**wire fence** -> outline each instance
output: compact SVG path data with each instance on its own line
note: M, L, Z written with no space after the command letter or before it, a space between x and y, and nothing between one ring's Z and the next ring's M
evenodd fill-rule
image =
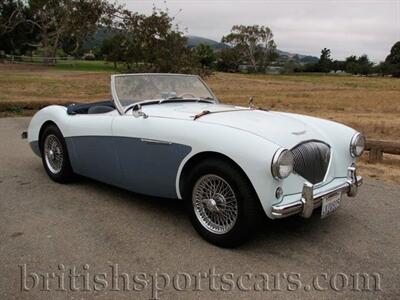
M55 57L33 56L27 56L21 55L23 56L11 55L6 55L2 58L7 62L13 64L17 64L21 63L26 64L36 64L49 65L68 64L73 65L76 60L75 58L70 56L66 57Z

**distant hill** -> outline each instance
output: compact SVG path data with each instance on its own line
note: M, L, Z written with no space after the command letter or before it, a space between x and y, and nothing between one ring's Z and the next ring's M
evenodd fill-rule
M278 49L276 50L279 55L279 59L283 61L289 61L289 60L300 63L315 63L319 61L319 58L314 56L292 53ZM211 39L195 36L187 36L188 40L188 44L187 42L189 48L193 48L197 46L199 44L205 44L209 45L214 49L219 49L228 48L229 46L225 44Z
M94 35L89 38L84 42L83 47L84 51L88 51L101 46L103 40L107 39L118 33L118 31L105 28L100 28ZM299 63L314 63L319 61L318 57L300 54L292 53L284 51L277 49L278 54L281 61L288 61L290 60ZM190 48L193 48L200 44L204 44L209 45L216 50L220 49L229 48L229 46L225 44L211 39L195 36L190 35L186 36L188 40L186 45Z
M93 35L89 37L84 41L83 48L86 52L94 48L100 47L105 39L110 38L119 32L116 30L111 30L107 28L101 28L96 31ZM188 40L186 45L190 48L194 48L199 44L203 44L210 45L213 49L217 49L228 48L229 46L225 44L218 42L214 40L201 37L193 36L186 36Z
M209 45L214 49L218 49L229 48L229 46L225 44L211 39L195 36L186 36L188 40L187 43L187 45L189 48L193 48L200 44L204 44Z
M315 63L319 61L319 58L314 56L298 54L294 53L287 52L278 49L276 50L279 55L279 58L282 60L287 60L285 61L291 60L295 62L304 63Z

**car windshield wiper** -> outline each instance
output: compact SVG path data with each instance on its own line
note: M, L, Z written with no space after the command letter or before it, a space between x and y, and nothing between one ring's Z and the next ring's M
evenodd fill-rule
M159 102L160 104L165 102L172 101L180 100L184 100L184 98L183 97L173 96L171 97L169 97L165 99L159 100Z
M175 96L174 97L170 97L166 99L160 100L158 103L160 104L169 102L180 101L188 101L199 102L214 103L215 101L214 99L209 97L205 98L204 97L194 98L186 98Z
M215 99L214 99L210 97L205 97L193 98L185 99L182 97L175 96L164 99L158 100L146 100L137 102L132 104L125 109L125 113L126 113L135 106L138 105L144 106L145 105L159 104L177 101L186 101L210 103L215 103Z

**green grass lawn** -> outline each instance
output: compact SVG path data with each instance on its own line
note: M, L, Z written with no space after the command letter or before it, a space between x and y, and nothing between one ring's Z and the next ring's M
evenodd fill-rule
M59 60L56 65L55 68L59 70L77 71L90 72L108 72L113 73L118 72L119 68L115 69L114 64L110 62L100 61L96 61L74 60Z

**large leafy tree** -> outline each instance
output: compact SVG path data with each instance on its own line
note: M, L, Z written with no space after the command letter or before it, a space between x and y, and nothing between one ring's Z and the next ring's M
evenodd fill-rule
M5 0L0 2L0 33L1 35L6 34L13 31L16 26L20 23L23 18L23 13L22 9L24 4L20 1L9 0Z
M114 66L114 68L118 68L117 67L118 62L123 62L125 59L125 50L124 52L125 41L124 36L120 34L116 34L116 35L103 41L100 51L106 60L107 61L113 62Z
M29 41L35 40L37 33L32 27L25 23L25 19L31 17L31 11L21 0L6 0L4 1L0 1L0 50L5 51L3 52L14 54L24 54L25 52L34 49L29 45Z
M240 51L243 58L245 60L251 65L254 70L256 70L258 66L264 66L270 62L274 57L274 54L276 49L276 45L273 39L273 33L268 27L256 25L251 26L235 25L232 28L230 33L222 38L222 42L226 43Z
M173 25L173 19L169 16L167 12L154 9L151 15L147 16L126 10L122 11L118 20L114 23L114 27L121 33L122 38L119 44L114 45L121 48L112 50L113 53L122 51L122 56L127 68L136 71L171 72L198 72L195 58L191 51L186 47L187 40L179 29Z
M239 51L235 48L225 48L220 50L217 54L217 70L224 72L237 72L239 67L242 62L242 57L240 51Z
M32 14L24 20L25 22L38 31L39 35L38 39L34 46L43 48L45 57L52 58L54 58L57 50L63 41L67 39L71 40L76 44L72 52L79 48L80 43L90 34L95 30L100 23L107 23L112 18L116 11L115 6L104 0L29 0L27 4Z
M211 68L215 62L216 58L213 48L209 45L201 43L200 42L193 50L195 56L198 62L204 67Z

